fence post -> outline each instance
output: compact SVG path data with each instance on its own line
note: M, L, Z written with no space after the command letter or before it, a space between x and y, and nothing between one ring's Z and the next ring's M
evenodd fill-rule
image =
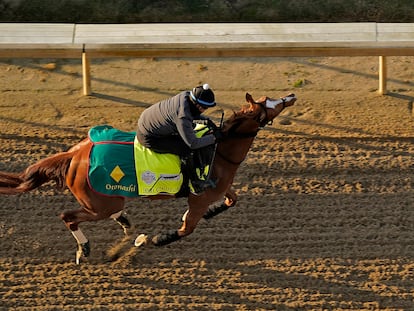
M384 95L387 93L387 68L386 57L384 56L379 56L379 91L378 89L379 94Z
M82 64L83 84L83 95L87 95L85 96L91 95L91 86L90 69L90 65L89 60L86 53L85 46L86 45L83 45L82 58Z

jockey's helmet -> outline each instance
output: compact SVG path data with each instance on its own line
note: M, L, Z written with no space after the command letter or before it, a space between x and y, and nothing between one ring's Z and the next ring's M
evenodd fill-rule
M204 84L193 88L193 89L190 93L190 95L193 101L200 105L201 107L205 109L213 107L216 105L214 92L213 92L208 84Z

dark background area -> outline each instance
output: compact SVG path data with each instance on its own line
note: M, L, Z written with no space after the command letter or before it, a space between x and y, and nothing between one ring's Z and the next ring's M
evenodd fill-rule
M398 0L394 1L384 0L373 1L367 0L296 0L292 1L284 0L265 0L261 1L243 0L174 0L73 0L0 0L0 22L44 22L79 23L127 23L194 22L395 22L412 22L414 18L414 0Z

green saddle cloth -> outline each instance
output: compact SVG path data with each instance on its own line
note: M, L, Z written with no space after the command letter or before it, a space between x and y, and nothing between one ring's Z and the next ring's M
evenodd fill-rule
M131 132L122 132L110 126L97 126L91 129L88 134L90 139L93 143L89 158L89 163L88 182L92 189L102 194L111 196L132 197L137 197L139 192L137 186L135 170L133 142L134 142L135 133Z
M176 194L181 188L183 181L183 177L181 173L180 161L178 155L168 154L159 154L139 144L135 137L135 132L124 132L107 125L93 127L89 132L89 137L93 144L89 159L89 165L88 182L92 189L102 194L110 196L118 196L132 198L140 196L163 194Z

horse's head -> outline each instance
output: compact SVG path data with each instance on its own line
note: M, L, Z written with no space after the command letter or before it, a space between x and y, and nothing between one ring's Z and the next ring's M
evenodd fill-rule
M290 94L286 96L279 99L275 99L264 96L255 101L252 96L248 93L246 93L246 100L249 104L248 110L254 112L258 115L257 120L259 123L260 127L264 127L264 126L273 122L274 118L278 116L285 108L294 104L297 99L294 94Z
M291 106L295 103L296 99L295 94L290 94L285 97L279 99L275 99L264 96L255 101L249 93L246 93L246 100L249 105L243 108L238 112L234 113L234 115L224 123L223 132L230 136L254 137L259 129L273 122L274 118L278 116L286 107Z

